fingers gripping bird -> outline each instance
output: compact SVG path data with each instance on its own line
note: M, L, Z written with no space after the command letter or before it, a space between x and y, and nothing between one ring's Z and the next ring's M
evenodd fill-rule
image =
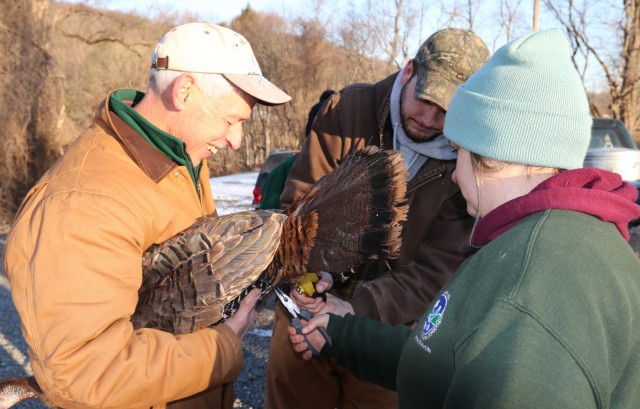
M311 189L283 211L256 210L239 212L217 217L203 217L175 236L148 249L142 256L143 278L136 309L131 319L134 328L153 328L179 334L217 325L233 314L244 297L254 288L260 288L264 296L281 281L290 282L310 271L348 272L367 261L385 261L397 257L401 242L401 226L407 214L405 165L399 153L371 146L351 153L335 170L318 180ZM32 388L36 380L30 379L31 384L23 379L0 382L0 409L12 406L1 406L4 398L20 399L20 392L24 392L24 398L43 396Z

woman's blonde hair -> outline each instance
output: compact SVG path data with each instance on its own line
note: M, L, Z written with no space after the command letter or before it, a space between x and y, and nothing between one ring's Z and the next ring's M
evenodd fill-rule
M475 229L480 218L480 207L482 196L483 179L479 177L482 174L498 174L507 167L514 166L522 166L526 168L527 176L532 175L536 169L550 169L550 173L554 174L558 174L566 170L565 169L553 168L514 163L501 161L485 157L469 151L470 155L471 164L474 175L476 186L478 209L473 225L470 236L470 241L473 236Z

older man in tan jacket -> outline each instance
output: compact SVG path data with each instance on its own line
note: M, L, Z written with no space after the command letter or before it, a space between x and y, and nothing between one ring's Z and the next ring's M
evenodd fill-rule
M10 280L13 299L20 316L34 375L50 402L64 408L162 408L166 406L188 408L232 408L233 394L228 385L235 379L243 363L241 338L252 320L257 293L246 298L240 310L223 324L179 336L153 329L134 329L131 322L142 278L141 257L146 248L170 238L193 223L199 216L216 214L205 159L226 146L236 149L241 145L243 121L248 119L255 103L274 105L286 102L291 98L263 77L247 39L228 29L200 22L177 26L163 37L154 51L149 86L146 94L132 90L119 90L109 94L99 108L92 124L78 139L59 162L50 169L26 197L8 234L3 268Z

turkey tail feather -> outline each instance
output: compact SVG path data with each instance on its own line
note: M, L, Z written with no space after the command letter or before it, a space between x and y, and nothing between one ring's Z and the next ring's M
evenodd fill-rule
M304 243L303 247L310 249L302 274L308 270L313 271L345 272L367 261L379 260L383 261L397 257L401 243L401 223L405 221L408 207L405 199L406 189L406 174L404 161L398 152L378 149L374 145L355 152L347 157L339 167L316 182L310 190L284 211L289 217L304 220L308 215L317 214L316 231L312 243ZM286 271L292 277L300 275L300 271Z

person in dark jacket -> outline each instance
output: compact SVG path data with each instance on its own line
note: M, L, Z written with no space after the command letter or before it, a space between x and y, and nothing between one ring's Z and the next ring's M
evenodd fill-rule
M392 327L360 316L323 314L311 320L302 330L318 350L363 378L399 392L399 408L640 408L640 271L640 264L629 244L628 222L640 216L640 207L634 203L637 190L615 173L595 168L581 168L590 140L591 120L587 98L580 77L571 63L569 45L560 30L548 30L524 36L504 46L457 91L449 106L443 134L458 153L454 180L460 187L470 214L479 218L470 240L480 250L468 259L437 296L413 329L401 326ZM310 357L303 337L289 330L294 349ZM327 347L314 328L326 326L334 344Z
M314 182L334 169L350 153L370 145L402 152L408 173L407 180L408 221L403 225L401 254L391 263L370 263L360 268L345 281L336 280L326 304L328 311L347 311L394 325L413 325L443 284L469 254L467 239L473 221L466 212L464 200L451 178L455 163L455 155L441 134L449 102L457 87L489 58L489 51L483 41L471 31L459 29L444 29L433 34L421 45L414 58L400 71L375 84L353 84L336 93L321 107L303 147L290 171L281 199L283 207L309 190ZM282 307L278 305L268 361L265 399L265 409L303 408L395 408L398 402L396 393L356 379L344 368L331 362L302 361L290 348L287 329L290 317ZM322 273L323 277L316 289L322 292L330 276Z
M261 198L259 208L262 209L281 209L280 197L289 171L297 157L297 152L290 157L286 159L270 171L262 187Z

